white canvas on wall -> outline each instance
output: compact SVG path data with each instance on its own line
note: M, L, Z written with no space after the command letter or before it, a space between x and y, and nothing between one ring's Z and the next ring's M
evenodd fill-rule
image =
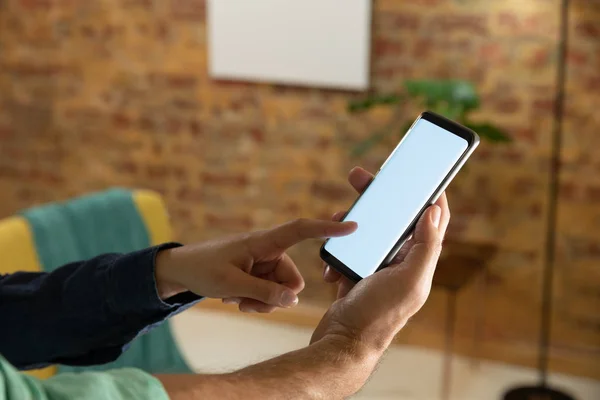
M369 85L370 36L371 22L371 0L208 0L209 66L211 76L216 79L260 81L300 85L357 90L367 89Z

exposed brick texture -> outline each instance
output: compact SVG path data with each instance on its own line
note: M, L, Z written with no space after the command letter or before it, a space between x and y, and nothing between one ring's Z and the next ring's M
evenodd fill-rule
M357 163L376 170L396 141L392 137L361 159L349 159L350 146L388 121L391 111L378 109L362 115L347 115L346 101L361 94L265 84L213 81L208 77L205 0L9 0L0 2L0 218L23 208L117 185L159 190L168 203L178 239L188 242L251 229L259 229L297 217L326 217L349 206L355 196L344 180L349 169ZM534 362L545 224L548 155L550 146L558 32L558 0L502 1L474 0L376 0L374 10L372 84L375 89L391 92L406 78L457 78L473 80L481 92L483 107L476 117L491 120L511 132L516 142L504 147L484 143L449 191L454 219L449 231L454 240L493 241L502 249L490 267L494 283L482 300L474 289L460 296L459 334L469 335L474 303L486 302L491 318L486 319L485 340L527 343ZM599 286L600 166L600 9L595 1L574 0L571 14L568 87L560 202L558 264L554 344L597 347L599 296L582 299L585 284ZM328 303L333 292L321 284L316 242L309 242L292 251L309 282L303 301ZM421 319L437 330L442 328L443 303L433 303L425 309ZM407 108L408 119L421 110ZM575 307L586 303L589 313ZM580 322L570 326L570 315Z

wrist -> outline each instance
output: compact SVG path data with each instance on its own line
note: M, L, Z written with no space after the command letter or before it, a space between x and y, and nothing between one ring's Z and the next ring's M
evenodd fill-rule
M384 351L372 346L368 345L359 339L352 337L335 333L327 334L318 342L323 342L325 346L340 354L347 362L364 366L372 365L376 365L382 356Z
M336 382L344 382L344 387L345 395L338 398L345 398L352 395L357 392L362 388L378 365L383 353L366 345L360 341L352 338L335 334L329 334L313 344L323 346L318 350L326 355L326 362L331 364L336 375ZM325 396L322 398L329 398Z
M350 339L339 335L332 334L324 336L307 347L283 355L220 377L225 382L233 383L233 387L243 389L241 398L279 399L284 398L323 399L338 399L347 398L360 390L376 367L381 355ZM231 398L238 398L232 392Z
M154 263L154 271L157 293L161 300L164 300L186 291L188 290L182 285L176 282L174 277L177 266L174 260L173 253L173 249L164 249L157 252Z

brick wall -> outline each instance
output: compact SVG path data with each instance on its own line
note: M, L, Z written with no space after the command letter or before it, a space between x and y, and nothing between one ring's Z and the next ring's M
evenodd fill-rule
M394 143L386 143L360 160L348 159L351 145L383 124L390 115L385 109L354 117L344 113L347 100L360 94L273 85L210 81L207 72L205 9L203 0L0 0L0 218L25 207L116 185L154 189L165 195L179 240L194 241L229 233L265 227L299 216L325 218L350 204L354 196L345 183L345 174L356 162L376 169ZM492 263L485 300L474 288L461 293L458 335L469 336L474 316L471 304L483 302L494 317L485 319L485 341L519 344L527 363L534 363L544 231L544 221L558 32L558 0L412 0L379 0L375 2L372 72L373 88L390 91L407 78L462 78L474 81L482 93L484 107L478 117L490 119L510 131L516 141L509 146L494 147L484 143L450 192L454 216L451 237L476 242L494 241L502 250ZM600 7L597 1L574 0L570 24L569 82L564 159L565 169L561 185L559 267L554 343L557 351L587 360L600 341L598 267L600 260L600 153L599 149L600 107ZM326 303L332 292L319 283L317 243L305 243L292 251L309 280L303 301ZM421 320L434 331L441 330L444 299L435 293Z

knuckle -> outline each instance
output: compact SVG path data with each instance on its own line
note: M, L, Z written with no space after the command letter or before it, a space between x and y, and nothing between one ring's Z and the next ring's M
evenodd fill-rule
M304 279L300 279L297 286L298 286L298 290L299 292L303 290L304 290L305 286L305 282Z
M304 226L306 225L308 220L305 218L298 218L294 220L291 222L292 226L299 228Z
M417 310L421 308L427 300L429 296L431 288L430 285L424 282L420 284L415 285L413 295L415 306Z
M293 220L291 224L292 228L292 234L296 240L298 240L303 237L302 236L306 234L308 224L309 224L308 219L304 218L296 218L298 219Z

